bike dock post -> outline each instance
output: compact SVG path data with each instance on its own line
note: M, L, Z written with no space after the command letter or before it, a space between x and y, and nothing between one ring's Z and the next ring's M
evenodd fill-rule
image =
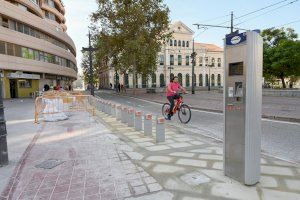
M107 102L106 107L107 110L106 111L107 114L110 115L111 115L111 106L110 108L111 104L110 102Z
M141 111L137 111L135 114L135 130L138 131L142 131L142 112Z
M132 109L128 109L128 116L129 114L128 119L128 126L130 127L134 127L134 109L130 108Z
M117 120L121 120L121 116L122 118L121 113L121 107L122 109L121 105L117 105L116 108L116 116Z
M122 107L121 116L121 121L122 123L126 123L127 113L127 107Z
M156 124L156 141L157 143L164 142L165 142L165 119L163 118L158 118Z
M146 116L145 114L144 123L144 134L147 136L152 136L152 114L147 114Z
M112 117L116 117L116 105L112 103L111 106L111 113Z

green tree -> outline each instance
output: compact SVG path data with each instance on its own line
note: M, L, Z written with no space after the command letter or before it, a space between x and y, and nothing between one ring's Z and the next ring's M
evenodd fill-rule
M169 9L163 2L163 0L97 0L98 6L98 10L92 14L92 20L94 23L94 29L101 29L101 31L98 35L97 40L98 47L101 49L105 49L105 52L97 54L97 61L105 59L114 69L122 74L128 72L133 73L133 85L136 85L135 74L141 74L147 77L155 71L156 71L157 61L157 55L162 45L171 35L168 30L170 21L169 20Z
M283 88L286 88L285 78L288 78L294 76L300 76L300 41L296 39L298 37L294 30L289 28L285 30L286 29L280 28L282 29L267 29L262 32L262 35L264 39L264 77L268 80L272 79L275 77L281 79L282 84Z

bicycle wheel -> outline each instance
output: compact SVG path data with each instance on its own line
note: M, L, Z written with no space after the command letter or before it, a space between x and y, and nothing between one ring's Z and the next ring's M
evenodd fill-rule
M165 103L162 107L162 114L166 120L168 117L168 116L170 109L170 104L169 103Z
M191 110L189 106L185 104L182 104L178 112L178 116L180 121L182 122L180 123L187 124L191 119Z

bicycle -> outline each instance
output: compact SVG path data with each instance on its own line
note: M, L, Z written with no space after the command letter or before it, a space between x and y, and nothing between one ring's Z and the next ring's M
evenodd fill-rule
M179 97L176 101L175 105L173 109L173 116L178 110L178 117L181 123L186 124L191 120L191 110L189 106L185 104L184 104L183 100L182 93L178 93ZM162 113L166 120L168 117L168 116L170 109L170 103L165 103L162 107Z

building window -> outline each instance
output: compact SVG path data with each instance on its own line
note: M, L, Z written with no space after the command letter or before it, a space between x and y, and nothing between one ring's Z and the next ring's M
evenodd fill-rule
M164 75L165 74L160 74L160 87L164 87L165 86Z
M199 76L199 86L203 86L203 75L201 73Z
M189 56L187 54L186 59L186 65L189 66Z
M39 4L38 0L30 0L30 1L38 6ZM46 1L47 1L48 0L46 0Z
M156 75L154 72L151 77L152 83L152 87L156 87Z
M6 54L6 51L5 42L1 41L0 42L0 54Z
M174 55L170 55L170 65L174 65Z
M181 66L182 64L182 55L178 55L178 65Z
M11 56L14 56L14 45L10 43L7 43L7 54Z
M174 78L174 74L172 72L170 75L170 81Z
M203 57L199 57L199 66L203 66Z
M177 46L177 40L174 40L174 46Z
M215 65L215 58L212 58L211 63L212 61L212 67L216 66Z
M0 41L0 54L4 54L13 56L20 57L27 59L35 60L45 62L51 63L55 64L74 69L76 71L78 70L76 65L71 61L48 53L43 52L29 48L25 47L21 47L21 46L9 43L6 43L2 41Z
M182 47L185 47L185 41L182 41Z
M164 65L164 56L162 55L160 55L160 65Z
M194 74L192 80L192 81L195 87L196 85L196 74Z
M46 18L51 20L56 21L56 18L54 14L50 12L46 11L45 12L45 16Z
M189 78L190 80L189 74L186 74L186 87L190 87L190 81Z
M181 86L182 84L182 74L180 72L178 75L178 81Z
M181 40L178 41L178 46L181 47Z
M186 47L189 47L189 41L186 42Z
M205 78L205 84L207 88L209 85L208 73L207 75L206 73Z
M0 20L0 25L1 25L6 28L26 34L37 38L42 39L53 44L71 52L75 55L75 52L70 50L67 45L60 41L48 35L43 33L38 30L19 22L3 17L1 17ZM2 22L1 24L1 20L2 18Z
M170 46L173 46L173 40L170 39Z
M208 57L205 57L205 66L208 66Z
M55 8L55 4L53 0L45 0L45 3L51 7Z
M217 82L218 86L221 86L221 75L219 73L217 76Z
M215 86L215 75L213 73L211 76L211 86Z
M221 67L221 58L218 58L218 67Z
M20 80L18 81L19 83L19 88L31 88L32 87L32 83L31 80Z

